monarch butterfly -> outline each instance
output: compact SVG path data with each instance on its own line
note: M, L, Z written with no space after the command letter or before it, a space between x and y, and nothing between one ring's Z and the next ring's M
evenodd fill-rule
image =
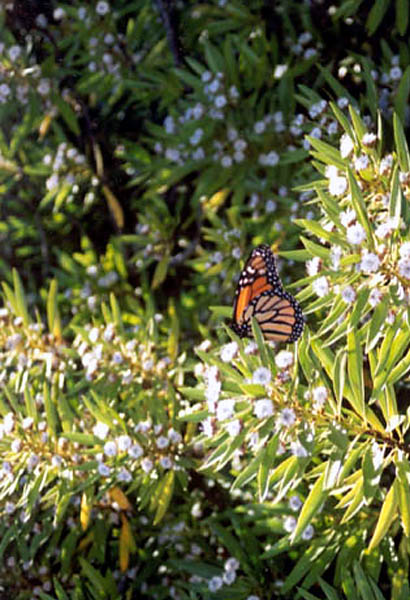
M287 292L283 288L276 268L275 257L268 245L262 244L253 250L241 274L236 291L233 310L233 318L231 326L235 333L241 337L252 337L251 321L252 317L256 319L266 340L285 342L295 342L302 333L304 325L304 317L298 302Z

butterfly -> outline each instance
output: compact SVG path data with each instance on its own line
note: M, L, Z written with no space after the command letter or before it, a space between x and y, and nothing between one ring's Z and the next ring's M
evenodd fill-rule
M235 333L240 337L252 337L251 320L253 316L258 323L265 339L282 342L295 342L302 333L304 325L304 317L300 306L293 296L284 290L276 268L275 256L268 245L262 244L255 248L248 259L242 272L236 289L231 326Z

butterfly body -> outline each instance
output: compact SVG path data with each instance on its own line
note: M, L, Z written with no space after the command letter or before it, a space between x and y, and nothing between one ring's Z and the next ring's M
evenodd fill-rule
M240 337L252 337L251 321L253 316L260 326L265 339L274 341L293 342L297 340L302 333L304 324L304 317L298 302L287 292L283 288L276 267L275 257L268 245L263 244L253 250L241 274L235 295L233 319L231 327Z

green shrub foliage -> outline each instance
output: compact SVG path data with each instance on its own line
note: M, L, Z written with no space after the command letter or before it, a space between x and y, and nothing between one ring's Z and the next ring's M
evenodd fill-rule
M339 2L185 1L15 2L0 6L0 191L2 203L0 269L2 288L0 322L0 599L26 600L129 600L140 598L191 600L270 600L276 598L348 600L405 600L409 597L410 477L409 415L410 159L406 135L409 122L410 58L407 42L408 1ZM298 299L307 321L300 341L288 346L266 342L254 321L252 339L239 339L227 325L240 268L252 248L261 243L272 245L284 285Z

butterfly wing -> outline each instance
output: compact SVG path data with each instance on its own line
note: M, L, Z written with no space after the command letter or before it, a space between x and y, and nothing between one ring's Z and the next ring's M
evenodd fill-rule
M269 246L261 245L254 249L245 265L239 280L235 297L232 329L241 337L252 337L251 318L255 317L261 327L265 339L280 341L296 341L303 331L304 318L299 305L295 299L283 289L276 268L275 258Z

